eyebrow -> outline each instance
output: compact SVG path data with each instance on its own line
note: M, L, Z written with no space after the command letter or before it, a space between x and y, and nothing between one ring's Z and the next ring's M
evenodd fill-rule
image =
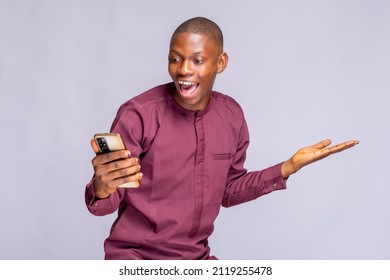
M172 50L171 48L169 53L175 53L181 55L181 53L173 49ZM190 55L204 55L204 53L200 51L198 52L193 53Z

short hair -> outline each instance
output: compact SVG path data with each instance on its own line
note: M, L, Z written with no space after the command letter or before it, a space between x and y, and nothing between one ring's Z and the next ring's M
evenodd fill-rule
M216 43L221 47L221 50L223 50L223 34L219 26L214 22L209 19L202 17L195 17L185 21L177 27L173 34L171 38L171 42L175 35L182 33L189 33L202 35L206 35L212 39Z

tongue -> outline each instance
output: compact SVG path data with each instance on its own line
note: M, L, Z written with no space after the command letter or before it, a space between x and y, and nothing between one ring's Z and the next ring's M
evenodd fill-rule
M193 85L180 85L180 90L182 95L187 96L193 95L191 94L196 90L197 86L196 84L191 84Z

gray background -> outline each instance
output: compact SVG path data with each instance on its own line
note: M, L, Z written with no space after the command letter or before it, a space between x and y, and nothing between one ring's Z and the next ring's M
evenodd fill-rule
M390 109L390 1L369 0L297 1L108 1L98 0L44 1L0 0L0 142L1 148L0 259L103 259L103 242L116 215L96 217L88 213L84 203L84 188L92 175L90 139L94 133L108 131L119 105L133 96L158 84L170 81L167 71L167 54L170 35L178 24L193 16L206 16L216 21L223 29L230 62L228 69L218 77L215 88L235 98L245 110L251 134L251 144L246 167L251 170L264 168L288 158L298 149L328 137L337 142L358 138L362 143L353 149L307 167L289 179L288 190L276 192L244 205L222 210L210 241L213 253L222 259L390 259L390 192L388 178L390 133L389 129Z

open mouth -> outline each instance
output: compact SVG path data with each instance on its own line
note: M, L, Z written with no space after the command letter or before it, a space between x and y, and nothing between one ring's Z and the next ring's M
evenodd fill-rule
M185 97L189 97L193 95L197 88L198 88L199 84L197 83L185 81L180 81L178 82L179 84L180 94Z

